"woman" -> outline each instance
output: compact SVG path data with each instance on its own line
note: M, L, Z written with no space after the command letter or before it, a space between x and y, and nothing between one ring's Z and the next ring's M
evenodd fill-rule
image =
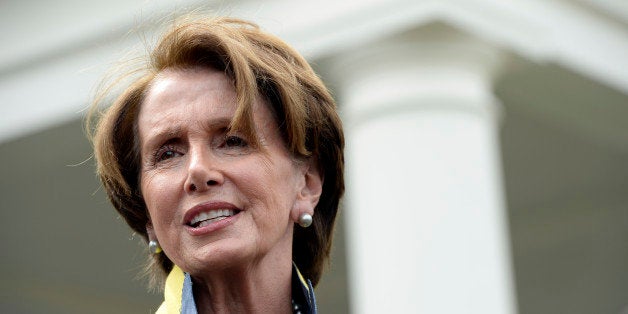
M344 190L343 167L343 134L335 103L326 88L304 59L283 41L242 20L221 18L188 20L175 26L163 36L149 57L149 61L140 76L136 76L100 118L93 136L98 173L112 203L134 231L142 235L149 244L153 273L166 274L165 299L157 313L269 313L316 313L313 288L320 278L323 266L329 255L337 207ZM106 92L97 99L108 99Z

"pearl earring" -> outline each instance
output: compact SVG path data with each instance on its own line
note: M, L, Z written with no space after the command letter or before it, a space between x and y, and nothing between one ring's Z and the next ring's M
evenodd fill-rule
M306 228L310 226L312 224L313 220L312 215L311 215L307 213L304 213L300 215L299 220L298 222L300 226Z
M148 245L149 249L150 252L154 254L158 254L162 252L162 249L159 244L158 241L154 240L150 240Z

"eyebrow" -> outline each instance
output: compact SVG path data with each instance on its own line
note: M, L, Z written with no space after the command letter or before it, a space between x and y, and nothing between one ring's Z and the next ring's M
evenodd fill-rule
M173 128L169 127L166 127L159 129L155 132L151 132L146 141L142 141L142 138L140 137L141 144L140 146L141 152L145 152L145 148L148 150L156 146L160 143L164 141L168 138L179 137L182 131L181 126L177 126Z

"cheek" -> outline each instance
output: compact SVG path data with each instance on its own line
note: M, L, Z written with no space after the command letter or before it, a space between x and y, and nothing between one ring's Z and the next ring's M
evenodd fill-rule
M270 212L276 212L282 216L270 216L274 219L281 220L284 215L287 217L295 201L297 194L297 182L294 170L291 163L284 161L282 163L273 165L266 163L260 163L255 169L255 171L250 171L243 173L242 190L250 193L251 200L256 202Z
M170 178L173 177L162 174L148 174L141 179L142 195L152 220L158 219L160 214L161 216L168 213L162 209L172 207L172 203L176 201L176 191L175 182Z

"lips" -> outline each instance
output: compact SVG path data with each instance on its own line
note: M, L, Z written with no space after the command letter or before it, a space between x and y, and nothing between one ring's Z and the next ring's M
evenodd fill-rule
M193 207L187 211L184 217L184 224L194 229L206 227L237 215L241 210L231 203L223 202L205 202L207 203L202 203Z

